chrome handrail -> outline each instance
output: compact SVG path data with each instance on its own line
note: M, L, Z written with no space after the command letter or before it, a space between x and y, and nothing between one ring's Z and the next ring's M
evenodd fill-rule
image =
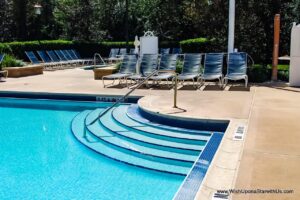
M105 61L104 60L100 54L99 53L95 53L94 56L94 65L98 64L96 62L97 55L98 56L103 64L106 65Z
M158 73L160 71L156 70L154 71L144 79L140 82L133 88L127 93L118 100L112 105L106 109L102 112L100 112L97 118L92 121L92 122L87 125L88 126L92 125L93 124L109 111L113 108L118 104L122 102L133 92L140 87L154 75Z

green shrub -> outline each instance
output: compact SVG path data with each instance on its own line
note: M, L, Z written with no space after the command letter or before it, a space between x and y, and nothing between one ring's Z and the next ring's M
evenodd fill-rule
M20 60L18 60L14 57L10 55L8 55L6 54L0 66L1 69L5 67L18 67L23 66L26 64Z
M26 59L26 57L24 52L27 51L45 50L64 49L72 47L73 43L74 42L62 40L56 40L48 41L44 40L46 41L33 41L17 42L3 43L9 46L14 56L20 59Z
M249 78L249 82L259 83L269 81L271 77L271 73L270 69L266 68L268 67L264 65L255 65L249 68L247 73Z
M180 47L179 41L160 41L159 43L159 47L162 48L176 48Z
M218 51L216 47L217 47L217 43L215 39L200 38L196 38L194 39L190 39L179 42L183 53L201 53L214 52Z
M3 54L11 54L12 52L12 51L9 45L1 43L0 44L0 53Z

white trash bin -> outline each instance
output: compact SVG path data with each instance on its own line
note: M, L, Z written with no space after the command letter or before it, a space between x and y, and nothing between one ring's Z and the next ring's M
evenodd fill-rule
M291 38L291 44L290 61L289 78L289 82L290 86L300 86L300 24L298 25L297 26L295 22L292 29Z

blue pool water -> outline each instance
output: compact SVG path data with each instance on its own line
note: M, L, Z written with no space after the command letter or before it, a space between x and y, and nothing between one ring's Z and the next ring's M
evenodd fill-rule
M0 101L0 175L1 179L0 184L0 199L103 199L107 200L116 199L136 199L141 200L152 199L172 199L185 177L143 169L136 167L127 165L107 158L93 152L82 145L75 139L70 130L70 125L73 118L85 108L77 105L73 107L68 107L68 110L63 110L65 103L55 102L55 106L36 106L34 109L31 105L35 105L40 102L34 100L26 101L26 104L16 105L23 100L16 100L7 107L2 107L8 103Z

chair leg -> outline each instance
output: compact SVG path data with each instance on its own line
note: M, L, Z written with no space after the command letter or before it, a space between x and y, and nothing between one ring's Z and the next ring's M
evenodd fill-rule
M245 77L245 88L247 88L248 84L248 77Z
M224 84L223 87L225 88L228 83L228 80L225 76L224 80Z
M102 77L103 87L105 88L106 87L104 79L104 77Z

